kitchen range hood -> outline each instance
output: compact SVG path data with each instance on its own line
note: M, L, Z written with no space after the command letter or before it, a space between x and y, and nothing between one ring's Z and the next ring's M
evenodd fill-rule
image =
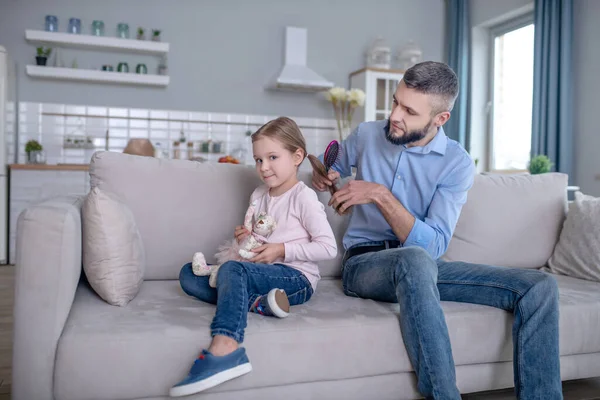
M286 27L285 42L285 54L284 65L279 74L272 85L275 89L305 91L320 91L332 88L335 85L307 67L306 63L307 57L307 32L306 28L290 27Z

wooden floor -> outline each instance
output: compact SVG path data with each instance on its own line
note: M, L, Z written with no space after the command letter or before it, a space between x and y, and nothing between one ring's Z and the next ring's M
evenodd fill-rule
M0 266L0 400L10 400L11 384L12 339L14 284L14 266ZM586 380L564 382L563 386L564 400L596 400L600 399L600 379L590 379ZM515 397L512 390L498 391L463 395L463 400L514 400Z

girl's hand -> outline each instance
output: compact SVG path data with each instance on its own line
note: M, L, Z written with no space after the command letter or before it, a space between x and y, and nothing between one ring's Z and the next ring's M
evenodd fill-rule
M243 226L236 226L234 233L235 239L236 239L238 244L242 244L241 243L244 239L250 235L250 232Z
M272 264L276 259L285 259L285 248L283 243L268 243L251 250L253 252L257 253L257 255L248 261L250 262L267 264Z

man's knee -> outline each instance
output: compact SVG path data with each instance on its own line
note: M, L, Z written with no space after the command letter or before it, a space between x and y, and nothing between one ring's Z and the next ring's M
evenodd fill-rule
M558 299L558 285L554 277L550 275L540 271L530 271L534 274L531 280L531 288L527 291L537 297L549 299Z
M394 278L396 283L403 280L408 280L412 282L419 281L430 281L435 283L437 276L437 264L425 249L415 246L410 247L401 248L396 251L394 255Z

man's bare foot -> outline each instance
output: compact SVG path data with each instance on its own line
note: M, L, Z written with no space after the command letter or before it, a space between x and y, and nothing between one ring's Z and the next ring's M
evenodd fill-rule
M209 345L208 351L212 354L216 356L224 356L229 354L238 349L239 345L237 341L229 337L221 335L215 335L210 346Z

